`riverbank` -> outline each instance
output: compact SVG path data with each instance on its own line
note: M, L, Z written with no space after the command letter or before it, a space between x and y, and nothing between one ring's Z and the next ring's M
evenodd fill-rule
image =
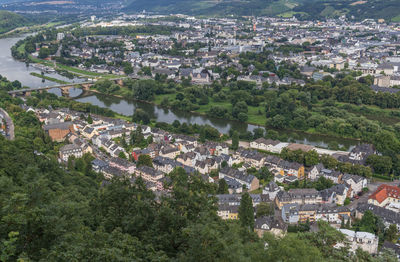
M53 82L60 84L68 84L70 83L62 80L59 80L59 79L40 74L35 72L31 72L30 75L43 79Z
M158 104L153 101L149 101L137 100L124 96L113 94L104 94L92 88L91 90L76 98L79 102L91 103L98 106L107 108L113 111L130 117L136 108L140 108L147 112L151 118L159 122L165 122L171 124L175 120L188 123L202 125L207 124L217 128L220 133L228 134L230 129L235 130L241 133L252 132L257 128L261 128L265 130L275 130L278 136L273 139L290 142L313 145L321 148L348 150L359 144L360 140L354 139L348 139L322 134L313 134L295 130L279 130L271 128L266 129L265 126L256 125L249 123L245 123L235 120L230 120L212 117L204 113L200 113L196 111L182 111L169 108Z

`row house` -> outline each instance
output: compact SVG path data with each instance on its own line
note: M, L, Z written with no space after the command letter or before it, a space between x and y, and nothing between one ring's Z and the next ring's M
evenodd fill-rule
M101 160L96 158L97 159L95 159L91 161L92 169L96 172L102 172L104 168L108 167L110 165L106 162Z
M178 147L170 146L172 145L168 145L163 147L162 148L159 153L159 157L160 156L168 158L175 159L180 153L180 152Z
M313 181L317 180L318 178L322 176L336 184L344 184L350 189L348 197L352 197L362 192L363 188L367 187L369 181L364 177L356 175L348 174L342 174L341 172L328 169L325 169L321 162L320 164L313 166L308 173L308 178Z
M119 169L115 167L109 166L105 167L104 167L101 171L106 179L112 179L114 177L128 177L126 173Z
M331 180L333 183L338 184L342 176L342 174L341 172L328 169L322 169L320 173L320 176L322 176L326 178L327 179Z
M208 141L202 145L206 146L205 147L209 149L211 155L215 155L218 156L223 155L221 154L228 155L229 153L229 147L228 145L224 143L220 143L209 141Z
M83 155L82 149L77 145L73 144L67 144L60 148L59 152L60 158L61 159L66 162L72 156L76 158L81 158Z
M290 204L287 204L282 207L281 214L283 220L287 223L292 224L310 222L321 221L325 221L331 224L340 224L344 221L347 221L350 217L351 212L347 207L339 206L332 204L303 204L294 203Z
M354 216L357 219L362 219L362 218L366 211L369 211L380 218L385 226L385 228L387 228L392 224L396 225L397 229L400 230L400 213L392 210L390 210L384 207L380 207L380 206L368 203L362 203L357 205Z
M280 142L280 141L268 139L263 138L259 138L254 141L250 142L250 147L256 149L272 152L276 152L278 149L274 146L277 146Z
M141 166L136 168L136 172L135 173L137 177L141 177L147 182L152 183L153 191L156 191L153 189L162 190L164 189L163 183L164 173L155 169L151 167L145 166Z
M196 162L198 159L197 154L193 152L189 152L181 154L175 159L181 164L189 166L194 167Z
M234 154L235 157L239 159L239 161L248 163L253 167L257 168L258 169L264 166L265 158L265 156L257 151L253 150L238 149Z
M85 140L72 133L70 133L65 137L68 138L68 141L78 146L82 149L82 153L84 154L89 153L93 153L93 150L91 145Z
M196 155L197 157L197 161L202 161L212 156L208 148L202 145L203 146L200 146L196 147L194 151L193 151Z
M239 206L241 200L242 194L217 194L216 196L218 204L220 205L224 205ZM260 203L264 202L265 203L272 203L272 202L268 196L263 194L249 194L252 199L252 201L253 207L257 207Z
M218 169L219 166L216 160L212 158L208 158L202 161L197 161L195 164L194 168L202 174L207 174L211 172L211 170L215 170Z
M118 157L122 151L126 156L126 153L124 149L116 144L111 140L108 139L104 136L95 136L97 137L93 137L92 140L93 144L100 148L102 148L113 157Z
M155 169L164 173L169 173L178 167L182 167L188 174L195 173L196 170L193 168L189 166L184 165L181 163L175 160L170 158L166 158L161 156L158 156L153 159L153 165Z
M309 188L311 189L291 189L288 191L279 191L276 196L275 201L276 205L280 210L284 205L288 204L291 204L296 203L301 205L306 204L316 204L321 203L323 202L321 194L315 189L313 188Z
M219 205L218 207L217 214L221 219L226 220L237 220L238 218L238 214L239 206L227 205Z
M175 143L180 144L178 143L190 144L194 146L195 147L199 146L198 145L197 139L195 137L184 135L179 134L176 134L172 135L172 138L175 139Z
M126 129L114 129L116 130L111 130L107 131L107 137L108 135L109 139L112 139L124 136L124 135L128 137L130 135L130 131Z
M303 179L304 177L304 170L305 170L303 165L295 162L291 162L287 161L275 156L269 156L265 157L265 163L269 170L275 174L275 175L288 176L294 176L298 178L299 179Z
M241 183L240 183L236 180L227 176L223 178L226 182L228 186L228 190L229 194L241 194L243 191L243 187Z
M191 152L193 152L194 151L196 147L191 143L184 141L176 143L175 143L178 147L180 152L186 153Z
M117 157L114 157L109 160L109 165L113 167L117 168L124 172L128 174L132 174L135 172L136 166L135 164L125 159Z
M219 173L219 179L223 179L224 177L228 177L235 180L244 186L250 191L252 191L259 188L259 181L255 176L248 174L245 173L245 172L230 168L231 167L226 167L222 169L221 169Z

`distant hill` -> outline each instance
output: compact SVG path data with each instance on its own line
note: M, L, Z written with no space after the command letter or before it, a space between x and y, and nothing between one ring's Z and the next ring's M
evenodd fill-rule
M1 11L0 9L0 34L7 32L21 26L23 26L28 22L26 18L18 14L11 12L5 11Z
M235 1L227 0L134 0L127 6L126 10L133 11L140 11L144 10L165 13L182 13L194 15L263 15L290 17L294 15L300 18L309 19L321 19L334 17L338 17L342 15L353 16L355 20L361 20L367 18L372 18L377 19L382 18L389 21L400 21L400 0L233 0Z
M378 19L382 18L388 21L400 21L400 0L116 0L76 0L68 1L61 5L60 1L32 0L28 2L41 2L41 4L32 5L28 4L26 0L0 0L0 4L8 2L13 4L8 4L6 10L20 10L27 11L34 9L37 11L43 11L47 9L56 10L60 12L82 12L80 6L85 5L85 12L90 12L95 9L87 9L87 5L94 7L100 7L100 11L113 5L112 9L116 11L120 10L128 12L134 12L143 10L165 14L176 13L180 13L192 15L217 16L225 16L229 15L248 16L255 15L291 17L295 16L301 19L318 19L333 18L345 15L349 18L353 17L354 20L362 20L366 18ZM26 3L15 3L20 1Z
M308 0L292 9L294 12L298 12L306 18L316 18L318 19L330 17L337 17L345 14L349 18L353 17L357 20L362 20L367 18L378 19L382 18L388 21L400 21L400 0L329 0Z
M296 0L233 0L235 1L227 0L151 0L133 0L130 5L127 6L126 10L137 11L145 10L148 11L153 11L165 13L182 13L194 15L272 15L277 15L292 10L297 5Z

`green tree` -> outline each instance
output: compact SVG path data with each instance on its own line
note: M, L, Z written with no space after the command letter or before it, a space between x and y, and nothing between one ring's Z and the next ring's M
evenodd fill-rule
M148 76L152 76L151 69L150 67L142 67L140 71L145 75Z
M256 215L257 219L259 217L266 216L270 216L274 215L274 205L271 203L270 203L263 202L258 205L257 204L256 211Z
M119 158L126 159L126 156L124 152L122 150L118 155Z
M239 135L237 131L234 131L232 136L232 140L231 149L233 150L237 150L239 146Z
M90 114L89 114L87 118L87 120L88 124L92 124L93 122L93 120Z
M372 166L375 172L381 174L388 175L392 168L392 161L391 157L387 156L381 156L377 155L373 154L375 155L370 155L367 159L367 164Z
M129 63L127 63L123 68L125 74L128 75L133 73L133 68L131 64Z
M393 224L391 224L387 230L386 228L385 235L385 240L392 242L393 242L397 241L398 237L398 233L397 226Z
M223 178L218 181L218 187L217 194L229 194L228 188L228 184L226 183L225 178L224 180Z
M152 160L150 156L148 155L139 155L138 160L136 165L138 166L136 167L144 166L153 167Z
M136 123L140 123L146 125L150 123L150 118L149 114L142 109L138 108L136 108L134 113L132 117L132 121Z
M254 212L252 199L249 194L250 193L245 192L242 196L241 199L238 213L239 215L239 219L242 226L250 230L253 230L254 226Z
M311 151L306 152L304 156L304 162L305 166L310 167L319 163L319 157L318 153L314 150L309 150Z

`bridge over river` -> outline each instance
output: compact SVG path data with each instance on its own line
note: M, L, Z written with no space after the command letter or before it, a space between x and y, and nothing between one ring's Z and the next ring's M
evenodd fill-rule
M61 91L62 96L69 97L70 89L73 88L81 88L86 91L88 91L92 85L94 85L96 81L86 81L88 82L74 83L62 84L58 85L42 87L21 89L9 91L8 94L12 95L13 97L20 96L30 96L32 92L40 92L51 89L56 88L60 89ZM108 80L113 81L119 85L123 85L123 80L128 79L132 79L136 80L143 79L149 79L149 77L143 76L131 76L133 77L129 77L113 78Z

